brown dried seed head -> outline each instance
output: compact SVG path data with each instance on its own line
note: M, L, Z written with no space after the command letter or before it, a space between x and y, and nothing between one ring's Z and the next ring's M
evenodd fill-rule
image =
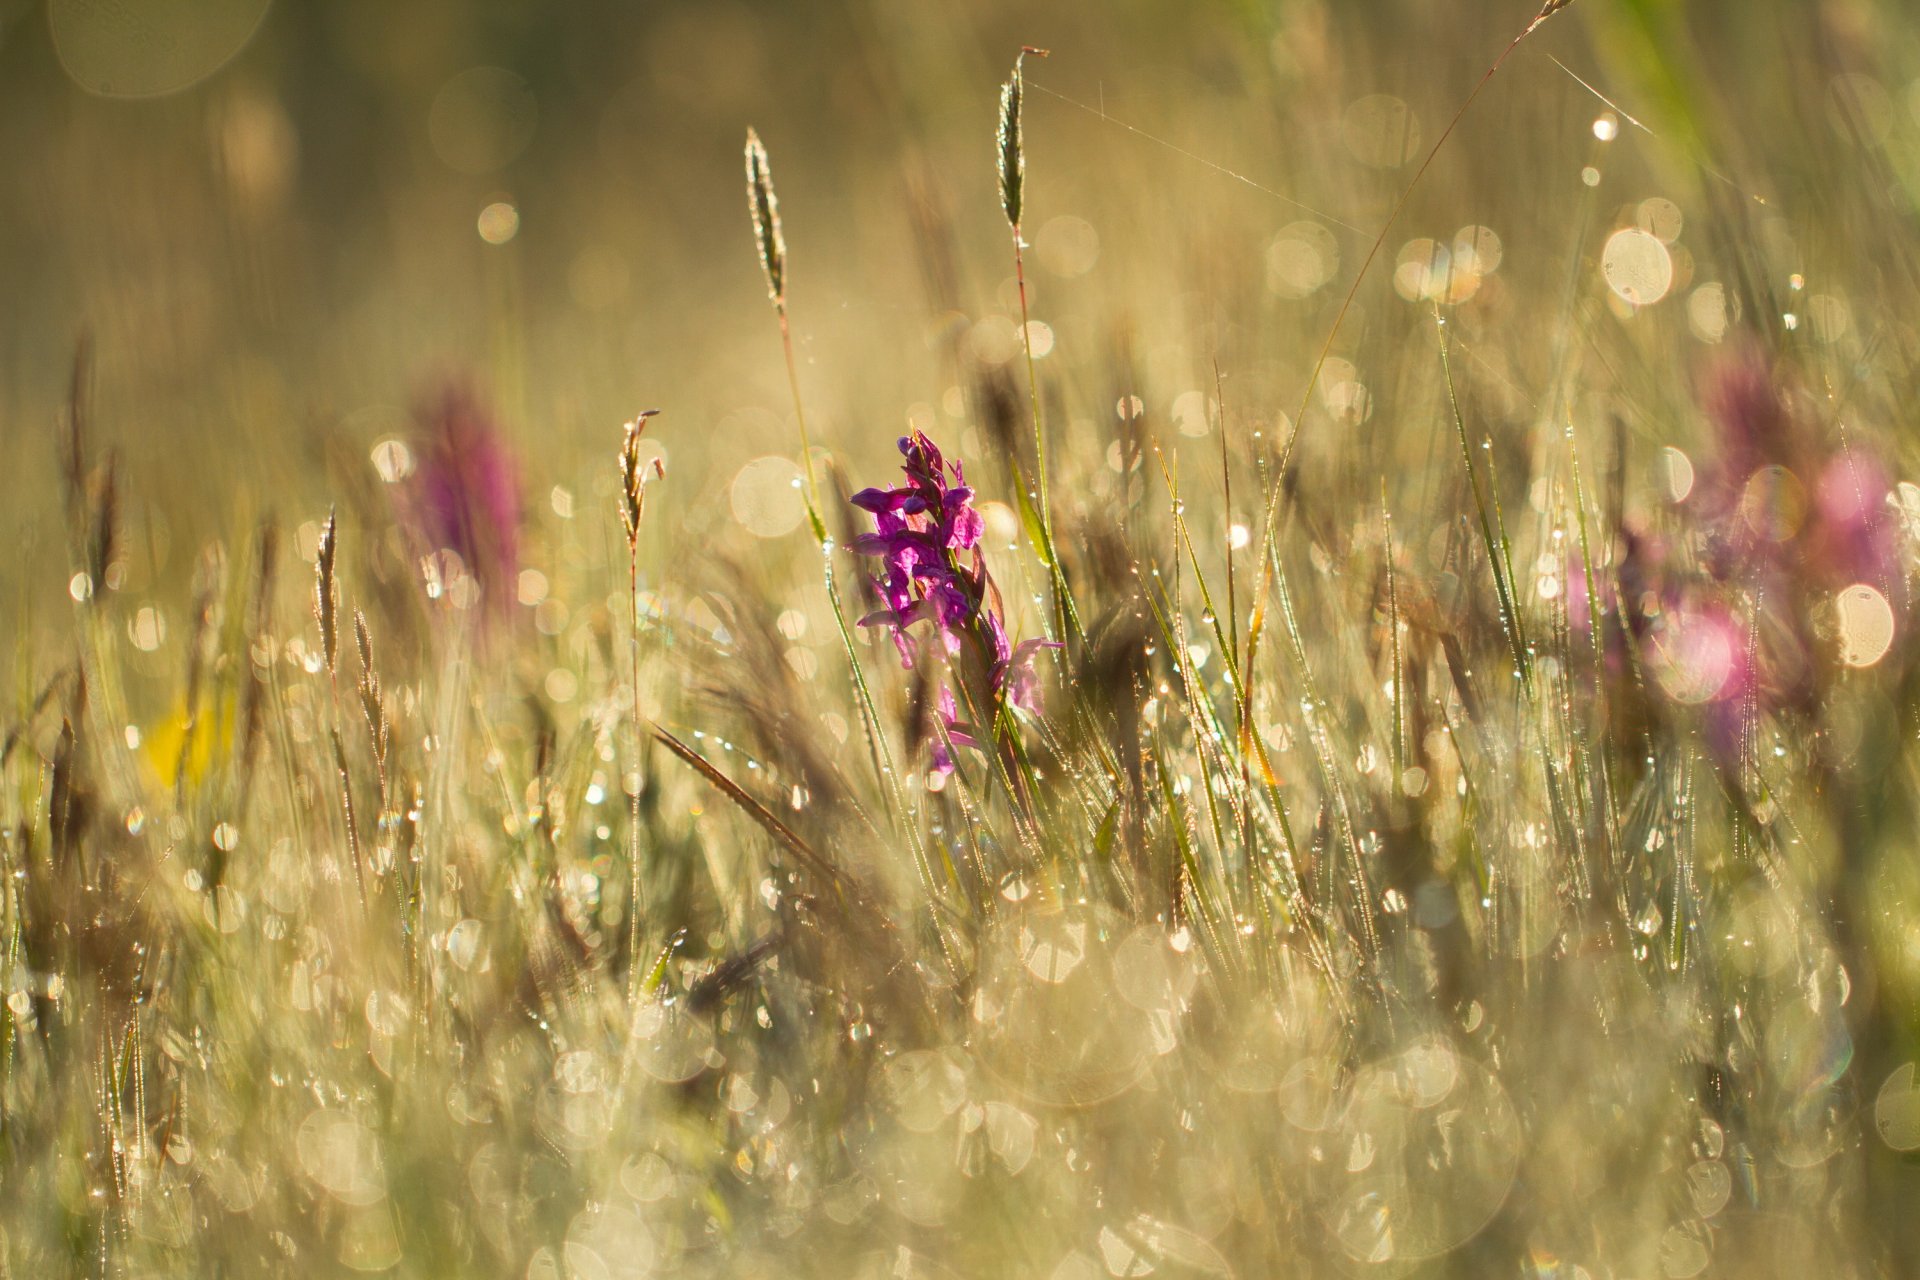
M362 711L369 729L376 761L384 768L391 729L384 711L381 681L373 666L370 630L363 612L356 609L354 613L354 631L361 671L357 685Z
M1545 0L1538 13L1529 24L1524 34L1529 34L1554 14L1569 6L1574 0Z
M636 548L640 524L644 513L644 497L647 480L640 458L639 445L647 421L660 410L650 409L643 411L625 425L619 460L621 480L621 515L631 551ZM664 474L658 457L654 461L655 473Z
M638 453L639 433L634 423L628 423L626 429L619 461L621 478L622 522L631 548L637 541L639 527L643 512L643 489L638 476L639 466Z
M315 610L321 638L326 667L330 675L336 673L338 650L336 560L336 512L330 507L328 518L321 532L316 558L316 587Z

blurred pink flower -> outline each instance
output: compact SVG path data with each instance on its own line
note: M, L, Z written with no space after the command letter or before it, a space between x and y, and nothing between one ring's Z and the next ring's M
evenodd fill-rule
M1701 400L1709 418L1719 431L1719 455L1733 483L1735 497L1746 476L1759 466L1771 464L1791 465L1795 446L1794 425L1787 401L1772 367L1758 353L1750 351L1729 359L1717 367Z
M1898 525L1887 505L1892 489L1887 476L1877 460L1857 449L1829 461L1816 481L1813 503L1814 519L1809 534L1809 563L1822 570L1829 583L1844 585L1855 582L1886 583L1898 580Z
M1748 657L1746 630L1724 605L1711 601L1688 604L1665 614L1651 638L1656 674L1661 684L1676 701L1696 705L1736 699L1754 690L1754 671Z
M402 504L402 515L416 546L426 555L451 551L459 562L449 568L469 575L478 587L481 605L495 614L509 606L517 573L521 511L519 463L486 406L467 384L452 379L421 399L417 408L416 466Z

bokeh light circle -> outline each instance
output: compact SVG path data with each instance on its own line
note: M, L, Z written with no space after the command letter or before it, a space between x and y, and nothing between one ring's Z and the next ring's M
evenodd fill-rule
M980 947L987 960L971 1009L983 1061L996 1077L1026 1100L1054 1106L1090 1106L1124 1093L1138 1081L1152 1055L1154 1038L1150 1016L1125 999L1115 969L1116 951L1132 931L1114 912L1098 906L1064 908L1037 906L1009 913Z
M782 455L768 455L750 461L736 474L730 489L730 506L734 518L751 533L762 538L780 537L798 527L804 515L804 501L800 488L801 472L797 464Z
M1065 278L1079 277L1090 271L1098 261L1100 241L1096 228L1085 219L1072 215L1059 215L1048 220L1040 229L1035 239L1035 250L1041 265L1053 274Z
M1920 1150L1920 1082L1916 1082L1916 1064L1908 1061L1895 1069L1885 1080L1876 1097L1874 1108L1875 1126L1882 1140L1891 1150L1902 1152Z
M1521 1132L1518 1116L1496 1077L1437 1037L1416 1043L1395 1056L1361 1068L1347 1093L1345 1111L1324 1145L1315 1176L1323 1219L1342 1252L1365 1263L1409 1262L1438 1256L1473 1238L1500 1209L1512 1185L1520 1156Z
M516 158L531 141L537 122L537 103L523 78L501 67L473 67L450 78L437 93L427 115L430 141L442 162L459 173L477 176L495 172Z
M1275 235L1266 252L1267 277L1269 289L1278 296L1289 299L1305 298L1323 287L1337 272L1340 260L1338 244L1330 230L1315 221L1301 220L1286 225Z
M1865 583L1856 583L1841 590L1836 597L1836 621L1841 644L1841 658L1846 665L1858 668L1869 667L1879 662L1891 648L1895 632L1895 618L1890 604L1878 589Z
M1608 239L1602 253L1602 273L1610 289L1624 301L1635 306L1650 306L1664 298L1674 282L1674 266L1672 256L1666 244L1651 232L1635 226L1617 231Z
M268 11L270 0L142 0L137 4L116 3L111 0L49 0L47 22L60 63L75 83L88 92L107 97L156 97L185 90L219 70L249 43Z
M1400 168L1420 153L1422 132L1419 120L1405 101L1391 95L1374 94L1359 98L1349 105L1343 115L1341 125L1342 139L1355 158L1369 167L1388 169Z

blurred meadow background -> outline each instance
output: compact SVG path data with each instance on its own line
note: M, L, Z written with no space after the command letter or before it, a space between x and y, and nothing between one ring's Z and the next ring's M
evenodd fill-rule
M1920 14L1896 0L1415 0L1005 4L0 0L0 533L7 697L0 701L0 1275L1508 1276L1546 1278L1920 1275L1920 666L1911 583L1920 561Z

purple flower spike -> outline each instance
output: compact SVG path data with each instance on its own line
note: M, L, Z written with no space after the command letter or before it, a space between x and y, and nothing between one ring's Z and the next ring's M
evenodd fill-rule
M517 570L521 512L519 464L482 400L462 382L448 382L419 403L416 471L401 508L415 543L427 554L451 551L478 585L484 608L503 611L511 600Z
M1037 680L1031 661L1039 649L1060 647L1055 641L1032 640L1011 646L980 547L986 529L958 460L949 463L929 438L918 431L899 440L905 483L893 489L862 489L851 502L875 516L875 531L851 540L851 551L880 558L883 570L872 583L887 607L868 614L858 625L889 627L904 666L912 667L916 652L908 627L929 620L947 656L958 659L971 649L986 677L984 692L997 704L1029 710L1037 706ZM978 745L973 733L960 723L953 689L943 685L935 704L946 732L933 743L931 773L938 780L955 767L947 742L971 748ZM961 564L959 552L972 552L971 564Z

